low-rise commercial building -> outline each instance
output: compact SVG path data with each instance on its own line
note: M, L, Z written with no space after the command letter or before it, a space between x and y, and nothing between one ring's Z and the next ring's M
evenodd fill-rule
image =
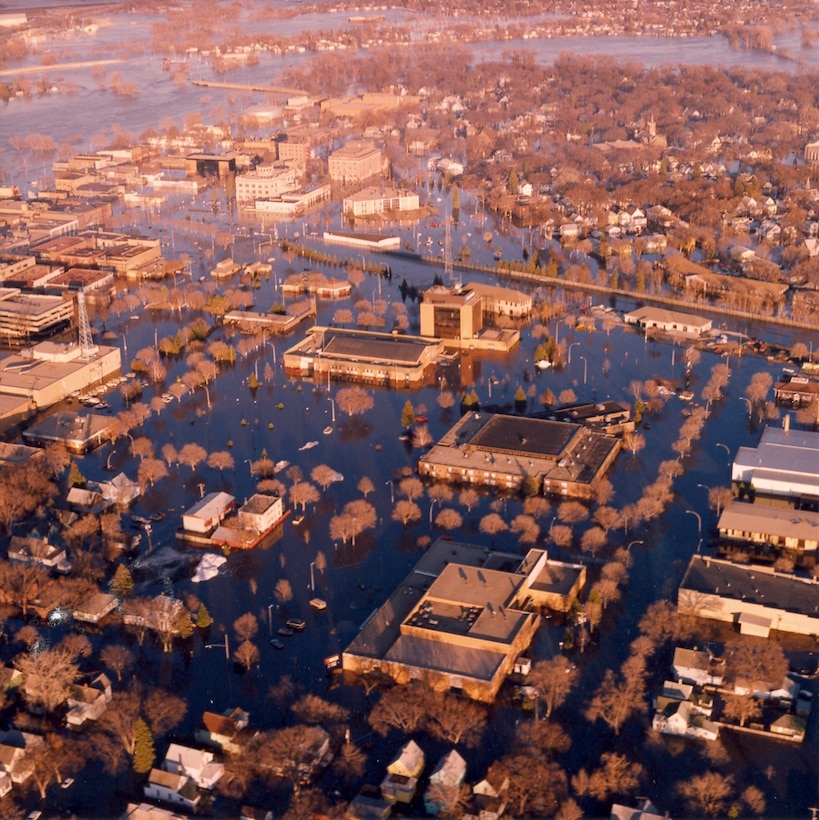
M492 702L507 674L512 671L517 657L527 650L540 622L539 608L559 599L559 608L568 609L585 582L585 567L550 560L543 550L531 550L525 557L442 539L433 544L387 601L369 617L342 656L343 669L362 674L378 669L401 684L417 678L429 681L436 689L457 689L473 699Z
M815 552L819 546L819 513L806 510L800 510L787 506L777 506L753 503L731 502L723 511L718 522L718 531L721 538L727 541L758 545L768 545L796 552Z
M309 330L306 338L286 351L284 355L285 371L323 383L329 380L364 382L404 387L421 385L431 377L437 359L444 351L440 340L382 333L315 326Z
M766 427L756 448L740 447L733 462L731 478L735 485L753 489L755 497L765 496L773 498L785 499L799 506L808 506L819 503L819 433L808 431L790 429L789 417L785 416L784 427Z
M104 381L121 370L121 353L118 347L97 346L85 356L79 344L67 343L43 342L17 354L12 354L0 360L0 395L16 397L27 400L33 408L43 409L63 400L74 392L85 390L90 386Z
M624 315L624 323L636 325L645 331L655 330L681 333L685 335L699 337L709 332L712 327L712 320L694 315L655 306L644 306Z
M213 492L206 495L190 508L183 513L182 518L183 531L198 534L206 534L214 530L225 517L230 513L234 506L235 499L232 495L222 492Z
M433 479L512 490L519 490L526 479L534 479L541 493L565 497L591 498L597 485L613 463L620 448L618 438L578 424L535 418L475 412L465 414L418 462L418 473Z
M819 635L819 586L813 578L799 577L775 571L772 567L740 564L696 554L691 559L678 591L678 613L734 624L738 631L765 637L772 630L808 635Z
M419 207L419 197L417 193L390 188L372 186L364 189L344 198L343 203L343 213L357 217L387 213L396 213L408 211L417 211Z

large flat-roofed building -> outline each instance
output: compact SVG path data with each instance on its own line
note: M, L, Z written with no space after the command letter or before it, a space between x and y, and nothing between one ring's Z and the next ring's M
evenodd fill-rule
M819 635L819 585L811 578L803 578L775 571L772 567L734 563L697 554L692 557L679 588L677 609L680 613L734 624L742 631L767 634L770 629L806 635Z
M527 478L534 478L543 494L580 498L592 498L596 486L612 465L621 446L617 438L578 424L526 417L478 412L471 412L464 415L428 453L421 457L418 464L418 474L440 480L512 490L518 490Z
M768 426L763 432L758 447L740 447L732 465L732 481L736 484L752 485L757 499L761 496L784 498L794 502L819 503L819 433L801 430L791 430L787 421L784 428Z
M74 313L74 304L72 299L65 299L59 296L25 293L16 288L0 288L0 338L8 343L16 342L20 340L42 337L56 330L71 325Z
M491 703L519 655L527 650L538 627L543 606L567 611L585 583L585 566L551 561L543 550L530 550L526 557L442 539L433 544L387 601L368 619L342 656L343 669L362 674L378 669L400 683L422 678L441 690L456 689L473 698Z
M88 356L83 356L79 345L50 342L43 342L21 353L10 355L0 359L0 395L13 396L27 400L34 408L41 409L52 405L64 399L73 392L81 391L94 384L101 382L121 370L121 354L119 348L98 345Z
M806 510L797 510L787 506L778 506L732 502L726 506L719 518L717 527L720 537L728 541L761 545L769 545L800 553L816 551L819 546L819 513Z
M286 372L312 378L316 381L336 380L374 383L389 386L418 386L430 378L437 359L444 352L441 341L402 335L331 328L317 326L310 329L304 339L284 353L284 364Z
M419 207L419 197L417 193L382 187L372 186L359 191L343 199L343 213L357 217L391 212L396 213L404 211L416 211Z
M666 332L675 332L690 336L700 336L710 332L712 325L712 320L694 315L655 306L644 306L624 315L624 323L637 325L646 332L654 329Z
M330 179L334 182L339 182L345 184L359 183L380 175L382 168L382 152L372 141L362 140L351 140L328 157L328 168Z
M25 440L43 445L53 442L61 443L71 452L81 454L89 451L101 445L108 434L112 421L110 417L92 413L82 415L69 411L61 411L26 429L23 434Z
M254 170L237 176L235 181L236 187L236 198L239 203L250 203L260 199L274 198L298 188L300 183L299 172L295 169L282 165L267 165L258 167Z

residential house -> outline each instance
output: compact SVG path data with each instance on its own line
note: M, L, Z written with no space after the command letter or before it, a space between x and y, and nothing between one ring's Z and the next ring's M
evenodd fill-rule
M638 798L639 806L635 808L621 804L616 803L612 805L610 815L610 820L668 820L669 814L660 814L658 810L652 802L647 798Z
M705 651L688 649L676 646L674 653L672 664L673 673L677 682L703 687L706 686L721 687L723 680L724 662L714 660L710 653Z
M350 802L345 811L344 816L345 820L386 820L390 817L392 810L391 804L374 795L367 792L368 787L364 787L360 793Z
M713 722L700 712L695 704L688 700L680 701L675 700L668 703L663 710L657 710L652 721L652 728L661 733L705 740L716 740L719 733L719 724Z
M302 742L292 750L292 758L290 762L296 764L300 780L304 784L308 784L317 772L329 764L333 756L330 745L330 737L328 732L319 726L305 727ZM273 773L281 776L285 768L273 766Z
M400 802L410 803L414 797L418 786L418 779L424 766L425 758L423 751L412 739L401 750L399 754L387 767L387 773L381 784L381 794L384 800L390 803Z
M430 778L429 785L424 795L424 805L428 814L438 814L445 804L442 796L450 789L459 788L465 779L466 769L466 762L457 751L453 749L441 758Z
M162 808L146 803L134 804L136 803L129 803L121 820L187 820L187 816L178 814Z
M76 685L72 687L71 692L67 700L68 710L66 717L67 725L71 728L79 728L87 721L96 721L105 711L112 698L111 682L105 674L99 674L88 685Z
M485 778L473 786L472 790L471 813L477 820L499 820L504 814L507 803L507 793L509 786L509 777L501 767L493 764L488 770Z
M74 610L72 614L75 620L94 624L98 623L118 606L119 602L118 598L112 594L97 592L82 601Z
M99 492L91 488L71 487L68 492L66 498L67 504L74 509L84 513L98 514L103 511L113 503L105 500Z
M66 552L64 547L49 543L46 539L23 536L12 536L8 546L8 560L29 564L37 564L50 569L66 562Z
M201 794L189 777L183 774L169 772L164 770L153 768L150 773L148 780L143 787L143 791L146 798L153 799L181 806L189 810L196 810L201 800Z
M104 499L122 507L126 507L142 494L138 483L128 478L124 473L120 473L109 482L100 482L95 485Z
M25 783L33 773L33 768L26 758L28 751L43 744L43 738L39 736L17 730L0 731L0 773L4 773L9 776L12 782L19 785Z
M0 775L0 798L4 797L12 790L13 784L11 778L8 773L2 772Z
M0 691L6 692L12 689L19 689L23 682L23 675L19 670L3 665L0 669Z
M807 722L807 718L796 714L785 713L773 721L770 725L770 732L784 738L800 742L804 739Z
M233 755L240 755L246 749L248 744L259 732L249 729L249 713L237 707L232 709L227 709L222 715L206 711L203 715L201 727L195 731L195 739L201 743L214 747L225 753Z
M176 774L183 774L190 778L198 787L205 789L212 789L224 773L224 764L214 761L214 756L212 752L195 749L178 744L172 743L169 747L162 765L163 770Z
M200 534L205 534L214 529L229 513L233 509L235 497L223 492L214 492L206 495L190 508L183 513L182 519L183 529L189 532Z

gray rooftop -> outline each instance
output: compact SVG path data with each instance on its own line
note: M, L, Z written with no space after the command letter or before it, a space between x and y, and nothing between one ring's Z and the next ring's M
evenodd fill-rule
M819 616L819 583L756 566L742 565L694 554L679 588L705 594L717 594L721 597L744 601L773 609L778 609L814 617Z

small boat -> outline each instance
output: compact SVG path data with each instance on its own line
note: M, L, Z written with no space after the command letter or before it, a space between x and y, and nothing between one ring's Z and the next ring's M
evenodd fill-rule
M293 525L297 525L301 524L304 520L305 516L301 514L296 516L293 519Z
M547 369L551 367L551 362L544 359L542 359L535 362L535 367L541 370Z
M289 466L289 461L285 460L280 460L275 463L274 468L274 472L278 472L285 469Z
M423 415L418 415L420 416L416 416L415 421L418 423L425 423L428 421L428 417L427 417Z
M328 425L323 429L323 433L324 435L328 435L332 434L333 430L333 426L332 425Z
M299 447L299 451L304 451L312 448L318 445L319 441L309 441Z
M315 609L320 611L326 609L327 605L326 601L320 598L317 597L310 599L309 603L311 607Z

